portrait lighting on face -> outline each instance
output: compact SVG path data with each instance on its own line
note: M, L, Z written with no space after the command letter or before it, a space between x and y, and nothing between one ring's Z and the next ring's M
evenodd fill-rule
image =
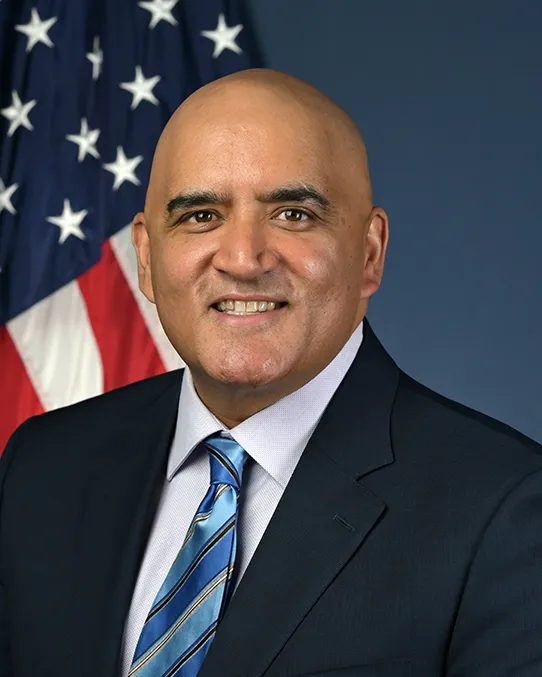
M215 409L226 399L232 402L232 415L220 407L222 419L231 425L304 385L330 363L365 315L368 299L380 285L388 236L387 214L373 204L364 143L350 117L314 88L282 73L255 70L239 73L204 87L183 103L164 131L155 155L145 210L134 219L134 241L138 252L141 290L155 304L168 337L190 369L200 398Z

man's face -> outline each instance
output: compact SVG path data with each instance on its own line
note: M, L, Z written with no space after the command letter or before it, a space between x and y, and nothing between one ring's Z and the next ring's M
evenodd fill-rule
M183 129L173 138L158 186L146 207L147 226L134 226L134 239L143 268L141 287L149 299L155 302L167 336L195 375L245 390L308 382L332 360L365 314L368 284L364 278L367 228L372 206L341 184L340 172L324 134L312 127L308 116L300 127L286 115L255 113L248 108L228 116L202 110L196 123ZM245 310L254 310L264 297L280 304L275 310L239 315L221 311L215 302L238 297L251 301ZM234 304L234 313L246 308Z

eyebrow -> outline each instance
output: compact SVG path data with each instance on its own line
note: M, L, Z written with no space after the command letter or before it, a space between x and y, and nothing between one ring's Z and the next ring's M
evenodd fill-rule
M321 208L327 211L331 205L329 199L313 186L308 184L288 184L277 188L269 192L259 194L255 197L259 202L266 203L285 202L306 203L310 202L318 204ZM231 204L233 198L228 194L221 194L214 191L203 190L180 193L167 203L165 211L168 218L179 211L186 209L192 209L209 205Z
M268 193L261 194L257 196L258 201L266 203L279 202L291 202L302 203L311 202L316 203L322 208L327 210L331 204L329 200L319 191L313 186L306 184L292 184L279 187Z
M191 191L193 192L180 193L168 202L165 210L168 217L181 210L186 209L190 209L200 207L206 205L214 205L225 204L231 201L229 196L219 194L213 191Z

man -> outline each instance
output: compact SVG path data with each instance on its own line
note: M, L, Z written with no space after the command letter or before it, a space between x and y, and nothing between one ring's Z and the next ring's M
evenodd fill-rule
M126 676L277 677L332 675L339 677L529 677L542 674L542 459L539 445L506 426L436 394L401 372L379 343L365 317L369 298L380 286L388 240L387 213L373 205L364 144L350 118L314 88L290 76L260 69L230 76L200 89L181 106L165 129L156 150L144 212L132 224L142 292L156 305L168 338L188 365L186 370L157 377L27 422L13 436L1 461L0 566L0 677Z

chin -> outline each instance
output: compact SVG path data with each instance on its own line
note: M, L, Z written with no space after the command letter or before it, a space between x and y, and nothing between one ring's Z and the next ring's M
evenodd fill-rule
M269 358L259 361L253 357L248 361L246 354L239 359L232 359L231 355L213 366L209 365L202 365L208 376L222 383L243 388L260 388L273 383L281 379L285 374L284 365L275 359Z

